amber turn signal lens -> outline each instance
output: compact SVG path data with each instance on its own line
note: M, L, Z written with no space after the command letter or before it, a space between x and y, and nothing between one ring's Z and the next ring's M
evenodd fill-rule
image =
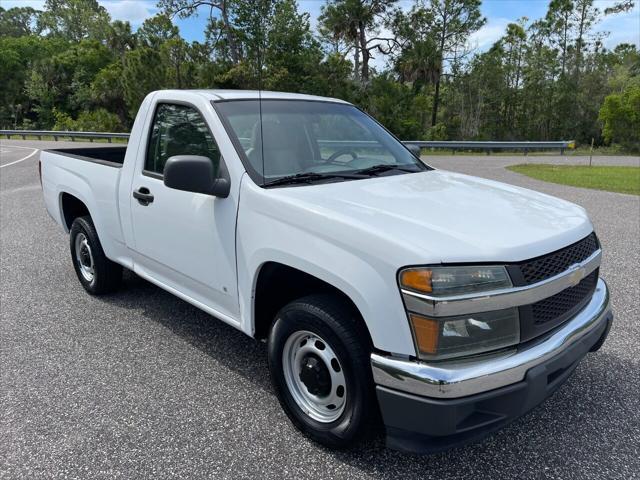
M439 333L439 325L438 321L414 314L409 314L412 325L415 338L419 352L429 354L436 354L438 345Z
M415 270L406 270L401 273L400 281L402 286L408 288L422 292L428 293L432 293L432 271L428 269L417 269Z

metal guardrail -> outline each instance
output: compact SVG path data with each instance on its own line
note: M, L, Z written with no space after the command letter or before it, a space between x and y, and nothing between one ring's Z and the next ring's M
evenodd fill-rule
M495 150L523 150L525 154L529 151L534 150L551 149L560 150L563 154L565 149L575 149L575 141L403 141L407 145L413 145L423 148L439 148L455 150L484 150L489 154ZM110 144L113 138L129 139L129 133L84 132L72 131L19 130L0 130L0 135L9 138L13 136L21 136L24 140L28 136L34 136L39 138L46 137L53 137L56 142L60 138L70 138L73 142L77 138L85 138L90 140L97 139L107 139ZM361 146L368 146L377 142L360 141L356 142L324 140L318 142L328 147Z
M125 133L89 132L71 131L59 131L37 130L0 130L0 136L5 136L9 138L12 136L21 136L23 140L28 136L35 136L40 140L44 137L53 137L56 142L60 138L70 138L72 142L77 138L86 138L91 142L95 139L106 139L110 144L113 138L117 138L128 139L131 134Z
M570 140L568 141L403 141L407 145L415 145L422 148L442 148L454 150L484 150L489 154L494 150L523 150L525 154L532 150L549 149L560 150L563 154L565 149L575 149L575 141Z

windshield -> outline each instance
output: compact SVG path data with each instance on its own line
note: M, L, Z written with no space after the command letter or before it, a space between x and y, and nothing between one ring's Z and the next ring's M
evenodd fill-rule
M214 103L215 107L223 117L230 135L235 136L234 142L245 154L245 166L255 181L261 185L284 184L282 180L295 175L299 179L319 181L330 179L334 181L354 179L381 174L398 174L427 170L425 166L395 138L370 117L352 105L328 102L297 100L263 100L260 106L259 100L240 100ZM262 125L259 121L262 113Z

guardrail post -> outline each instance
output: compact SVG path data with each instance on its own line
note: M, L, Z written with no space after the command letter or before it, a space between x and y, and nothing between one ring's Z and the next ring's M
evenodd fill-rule
M91 143L93 143L93 137L89 137L90 144Z
M56 141L58 141L58 136L56 135L54 135L54 141L58 142Z
M71 141L74 142L75 142L75 138L72 134L72 136L70 136Z
M112 143L112 138L110 137L107 138L108 142L108 143Z
M21 135L23 140L26 140L26 135L22 134L24 135Z
M560 151L561 155L564 155L564 148L561 147Z
M524 156L527 156L528 154L528 148L525 148L524 151Z

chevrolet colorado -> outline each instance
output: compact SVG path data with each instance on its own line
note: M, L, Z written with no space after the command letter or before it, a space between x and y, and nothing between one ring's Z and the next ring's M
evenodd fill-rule
M332 447L352 446L382 418L389 447L414 452L436 451L476 439L508 423L542 402L568 378L584 356L603 345L613 318L606 283L598 276L602 249L583 208L541 193L429 167L371 117L345 101L297 94L222 90L166 91L149 93L139 109L127 147L44 150L39 164L46 209L70 236L71 258L80 283L91 295L112 292L120 285L123 267L248 334L267 341L270 372L276 394L292 422L312 439Z

